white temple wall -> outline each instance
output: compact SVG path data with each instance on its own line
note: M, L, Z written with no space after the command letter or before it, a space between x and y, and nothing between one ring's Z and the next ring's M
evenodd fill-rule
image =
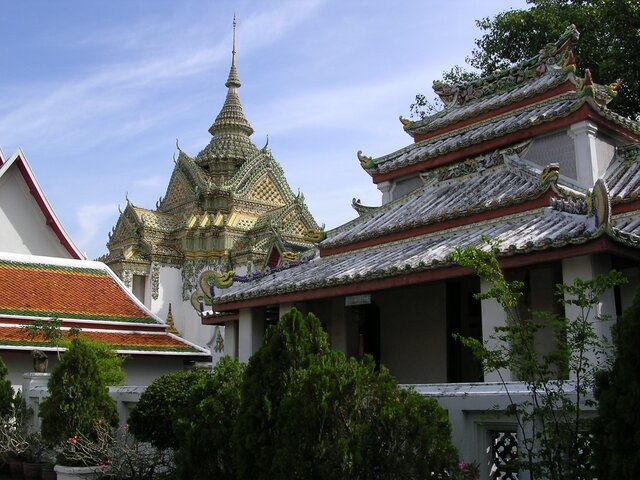
M640 293L639 289L640 283L640 273L638 267L629 267L621 270L621 272L627 279L628 283L620 286L620 294L621 308L623 312L631 306L635 297L635 295Z
M157 378L167 373L185 370L185 357L177 356L173 357L169 357L153 355L137 355L128 357L123 364L123 369L127 372L127 377L124 382L124 385L131 386L148 386Z
M62 245L50 226L46 225L46 219L35 201L17 168L12 168L0 178L0 251L16 253L49 256L64 258L71 258L70 254Z
M374 298L380 309L381 329L381 361L401 383L430 383L447 382L446 348L447 344L446 331L446 288L444 283L433 283L377 292Z

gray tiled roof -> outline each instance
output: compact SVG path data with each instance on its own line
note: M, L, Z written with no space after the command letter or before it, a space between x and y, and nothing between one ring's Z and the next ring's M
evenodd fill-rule
M633 144L626 147L619 148L618 157L609 167L606 174L606 181L613 204L637 200L640 193L640 144Z
M545 92L567 81L567 71L559 70L550 70L544 75L529 82L493 96L483 97L478 100L456 108L447 108L412 125L411 134L421 134L436 130L458 122L523 100Z
M432 170L424 177L426 184L415 191L381 207L369 212L342 226L328 233L328 238L320 245L324 248L329 248L465 216L536 198L549 189L549 184L541 183L539 173L536 175L517 164L518 156L514 153L493 152L455 165Z
M581 107L588 99L576 97L575 93L567 93L546 101L522 108L461 129L455 132L443 134L411 145L385 156L373 159L375 166L373 170L377 173L385 173L433 158L523 129L564 117Z
M253 298L348 284L373 279L386 278L413 272L419 272L450 265L449 256L457 246L461 248L480 244L482 236L500 239L502 254L508 255L584 243L603 232L595 228L593 217L561 212L550 207L546 207L482 223L444 231L324 257L317 256L311 261L247 283L237 282L217 297L218 302L225 303Z

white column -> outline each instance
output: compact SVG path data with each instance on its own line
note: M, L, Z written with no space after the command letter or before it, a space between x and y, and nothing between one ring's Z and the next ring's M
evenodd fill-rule
M252 355L262 346L264 335L264 309L259 309L244 308L239 310L239 317L238 328L239 326L238 359L242 362L247 362Z
M378 184L377 183L377 187L382 194L381 204L384 205L392 200L392 196L395 185L395 183L389 181L385 181Z
M582 256L562 259L563 283L570 285L577 278L584 280L589 280L594 278L598 275L603 275L608 273L612 267L609 256ZM615 298L613 289L609 289L600 296L600 301L591 312L588 319L591 323L596 334L607 341L611 342L611 330L616 318ZM581 314L581 310L578 306L572 305L565 305L565 316L570 320L576 319ZM593 351L588 357L594 363L603 365L604 359L597 359ZM604 316L609 315L610 319L606 321L595 320L597 316Z
M482 327L482 334L483 340L490 350L505 348L497 341L488 338L493 335L495 331L495 327L506 326L507 316L504 310L495 299L486 299L481 301ZM484 377L484 382L491 382L512 381L512 373L507 369L502 369L499 371L485 372ZM493 285L488 282L481 279L481 292L486 293Z
M589 121L583 121L571 126L568 133L574 140L574 145L576 168L577 180L580 185L585 188L592 188L598 177L598 168L596 142L597 126Z
M293 303L284 303L279 305L279 318L281 318L293 308Z
M233 358L238 359L238 322L225 322L224 337L224 346L225 354Z
M347 332L345 298L343 297L336 297L331 299L331 311L329 331L330 331L330 341L332 349L347 354L347 339L348 335Z

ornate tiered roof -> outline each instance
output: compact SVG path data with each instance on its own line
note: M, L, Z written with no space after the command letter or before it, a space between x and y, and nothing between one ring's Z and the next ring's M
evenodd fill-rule
M235 18L231 66L225 85L228 89L224 104L209 131L212 137L210 142L194 159L178 148L179 152L165 196L159 200L154 210L134 206L128 202L109 238L109 254L102 259L122 275L126 270L147 275L152 262L181 266L186 262L204 262L208 267L226 269L250 262L259 268L266 262L270 247L275 241L273 226L286 244L312 246L304 237L304 231L319 229L301 197L293 193L285 178L283 170L273 157L266 145L259 150L250 140L253 130L245 115L237 92L241 85L236 66L235 35Z
M640 246L640 124L609 111L605 105L615 96L618 83L604 86L593 83L588 69L582 79L576 76L571 46L579 35L573 26L554 44L546 46L539 55L512 68L463 85L433 84L446 106L444 110L415 122L403 121L404 128L416 142L381 158L370 158L358 152L359 161L375 182L411 180L412 190L377 208L365 207L354 201L359 217L327 233L313 257L305 254L295 266L251 279L240 277L216 297L217 311L230 311L242 307L358 293L469 274L451 262L450 254L457 248L482 245L482 238L498 239L503 260L518 265L604 251L638 257L633 250ZM607 135L606 150L622 144L600 180L591 186L578 183L575 171L562 173L561 168L587 168L579 162L593 162L590 158L576 158L573 139L564 133L570 126L588 120L598 124ZM546 148L559 132L570 156L569 162L560 151Z
M482 237L500 240L500 254L506 256L584 245L599 238L606 238L622 245L634 246L640 243L640 213L636 211L599 219L595 209L587 207L595 198L592 192L577 192L572 186L562 184L555 168L536 170L514 153L518 149L480 156L458 165L458 175L451 176L451 167L436 170L422 188L334 230L327 233L327 239L321 243L319 253L309 261L251 282L237 282L218 296L218 307L250 299L347 285L433 271L445 267L454 267L449 255L456 249L478 244ZM615 182L622 187L618 177L620 167L616 161L604 176L608 184ZM493 158L493 164L479 171L470 165ZM466 215L477 215L452 227L450 221ZM438 225L430 233L420 234L422 225ZM540 207L530 201L542 198L544 203ZM509 213L520 201L522 210ZM363 247L358 243L365 239L373 241ZM477 214L486 214L479 222ZM335 247L349 245L341 251ZM640 164L640 155L633 163Z
M129 292L111 270L102 263L87 261L14 254L0 253L0 343L3 349L29 349L48 345L43 339L30 337L21 326L54 318L62 321L61 331L68 336L70 328L80 328L80 335L108 342L117 350L130 353L159 354L182 354L206 358L209 352L167 332L165 324L151 313Z

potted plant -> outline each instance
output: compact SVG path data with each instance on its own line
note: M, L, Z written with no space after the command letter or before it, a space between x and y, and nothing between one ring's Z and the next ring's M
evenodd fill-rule
M115 403L108 394L104 373L100 371L98 356L92 343L77 337L71 342L67 351L62 354L59 361L54 367L48 384L49 396L41 403L40 414L42 419L41 432L44 439L49 442L63 444L62 452L58 457L58 463L55 467L59 480L68 480L80 478L97 477L100 472L98 465L104 459L99 455L77 455L78 448L99 441L99 433L96 429L96 418L107 427L117 424L118 418Z

